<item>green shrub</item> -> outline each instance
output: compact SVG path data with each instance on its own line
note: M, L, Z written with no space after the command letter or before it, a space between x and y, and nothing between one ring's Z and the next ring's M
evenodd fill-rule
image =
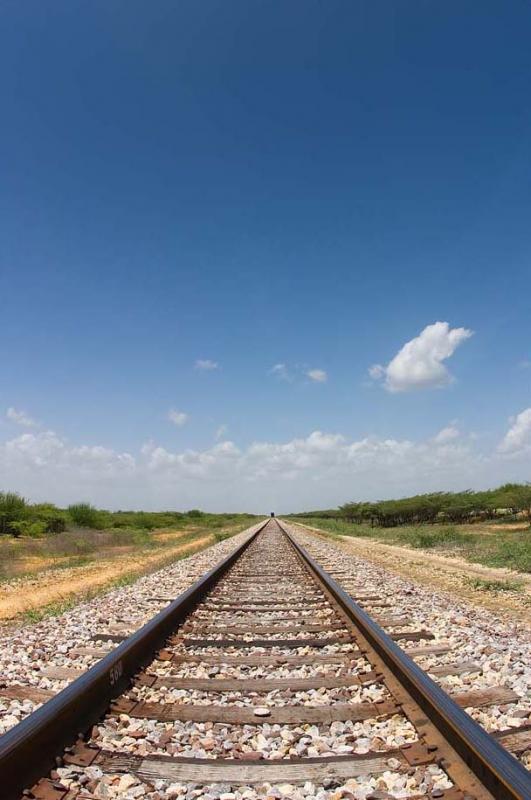
M523 582L521 581L508 580L486 579L474 578L467 581L472 588L479 591L493 591L497 592L502 591L521 591L523 587Z
M104 526L104 522L102 518L102 513L88 503L81 502L68 506L67 512L73 522L76 526L98 529L102 529Z
M28 536L32 538L40 538L44 536L47 532L47 528L46 524L42 521L34 521L29 524L24 535Z
M29 519L21 520L12 523L12 527L14 530L14 535L19 536L25 536L33 538L40 538L44 536L47 531L45 522L39 521L33 521Z
M160 522L156 514L152 514L145 512L136 512L133 517L132 522L132 527L144 530L152 530L155 528L160 526Z
M484 491L438 492L390 500L382 500L375 502L349 502L334 510L303 512L293 516L302 518L341 519L350 523L365 523L386 528L408 525L432 523L469 523L489 519L505 519L526 518L531 521L531 484L506 484L497 488Z
M19 535L16 524L21 522L26 518L27 512L27 505L26 500L16 493L12 492L0 492L0 534L8 534Z
M145 530L151 530L158 528L174 527L186 520L185 516L178 512L154 512L132 511L120 511L109 514L109 526L115 529L128 528L137 528Z
M529 532L525 531L517 538L513 538L508 541L503 541L498 544L495 550L487 555L481 562L496 567L504 567L524 572L531 572L531 537Z
M436 534L429 532L424 531L420 531L414 534L410 538L410 542L411 546L415 548L419 548L423 549L435 547L437 543L437 539Z
M460 545L468 542L469 538L466 534L452 527L429 530L425 529L414 532L410 537L410 544L416 548L428 548Z
M66 513L52 504L46 503L34 505L30 507L31 518L35 521L42 521L45 526L46 533L59 533L65 530L67 521L67 517Z

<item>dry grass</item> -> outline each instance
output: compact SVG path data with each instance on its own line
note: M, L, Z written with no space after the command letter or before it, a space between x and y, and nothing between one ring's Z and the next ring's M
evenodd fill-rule
M25 542L16 553L16 557L3 564L4 576L0 586L0 621L12 620L22 615L34 620L45 614L91 597L117 584L129 582L142 575L156 570L174 561L199 551L226 537L234 535L249 525L240 523L217 531L202 530L199 526L193 530L173 531L167 529L147 534L148 541L138 537L128 541L126 537L115 537L113 532L83 531L86 538L84 545L85 552L73 549L67 534L61 534L47 544L37 541L37 545L46 544L39 550L31 546L36 542ZM51 556L48 550L50 546L57 553ZM15 548L20 545L20 541L14 541Z
M201 533L199 528L187 528L183 530L171 531L167 529L161 531L123 530L98 531L87 529L75 529L37 539L4 537L0 538L0 581L10 580L16 577L35 574L51 568L61 569L89 564L97 560L118 557L123 554L140 551L149 551L163 546L172 545L177 541L191 540Z
M0 620L10 620L21 614L56 605L63 606L68 599L79 601L95 595L100 591L108 588L124 577L139 576L155 570L178 559L198 551L214 543L212 535L208 534L191 542L160 550L154 553L124 553L112 560L101 558L96 563L65 568L60 570L52 569L43 571L38 578L27 576L11 583L4 583L0 588Z
M502 617L529 625L531 601L531 575L512 572L505 568L496 568L469 562L458 556L450 556L423 550L410 549L399 545L379 542L368 538L340 535L334 538L335 543L348 552L377 565L396 575L425 586L429 589L443 591L481 608L486 608ZM315 526L304 526L324 538L328 538L329 532Z
M298 517L292 521L317 527L332 536L347 536L370 539L382 544L395 545L410 549L428 551L461 558L473 563L496 568L504 568L531 574L531 528L529 523L500 524L496 523L486 524L448 525L436 524L406 525L389 528L353 523L336 519L321 519L314 517L307 519Z

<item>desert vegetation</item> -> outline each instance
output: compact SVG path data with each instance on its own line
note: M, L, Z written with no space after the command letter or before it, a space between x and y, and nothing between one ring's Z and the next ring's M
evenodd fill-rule
M509 523L505 526L483 524L447 525L437 524L428 526L424 524L413 525L391 528L376 527L365 524L353 523L338 519L296 516L291 519L315 527L332 536L348 536L372 539L387 544L396 545L461 557L469 561L492 567L500 567L525 572L531 572L531 530L528 524Z
M505 484L497 488L483 491L441 492L417 495L400 499L384 500L373 502L348 502L336 509L305 512L291 516L313 517L344 520L348 522L366 524L383 527L395 527L410 524L431 524L443 522L460 523L498 519L506 519L521 517L531 518L531 484Z
M149 531L163 528L197 526L212 528L218 528L239 519L252 519L253 515L247 514L212 514L193 509L185 512L171 511L154 512L136 511L111 511L99 509L86 502L79 502L62 509L50 503L32 504L15 492L0 492L0 535L21 536L36 538L49 534L55 534L75 528L101 531L130 529Z
M176 547L189 551L197 545L206 546L233 534L251 525L255 517L247 514L211 514L195 509L185 512L110 511L98 509L86 502L80 502L63 509L50 504L31 504L16 493L0 492L0 581L23 575L41 573L45 570L84 567L104 559L125 559L143 554L148 558L171 553Z
M291 515L293 520L317 527L332 535L371 538L385 543L438 551L491 567L504 567L523 572L531 572L531 484L506 484L498 488L479 492L433 493L399 499L374 502L351 502L334 509Z

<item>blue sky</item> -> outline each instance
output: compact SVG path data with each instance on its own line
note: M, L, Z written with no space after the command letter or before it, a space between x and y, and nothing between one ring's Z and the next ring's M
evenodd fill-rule
M0 35L0 77L2 102L0 212L1 363L0 484L32 497L64 503L81 498L112 507L286 510L338 504L346 500L531 479L530 310L531 5L525 3L305 2L80 2L59 0L52 5L4 2ZM410 341L412 354L393 360ZM211 361L217 368L197 368L196 361Z

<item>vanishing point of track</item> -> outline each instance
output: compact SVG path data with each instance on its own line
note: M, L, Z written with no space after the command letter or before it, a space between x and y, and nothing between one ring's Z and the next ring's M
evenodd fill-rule
M392 603L363 593L363 580L348 593L311 558L280 521L271 520L253 528L242 545L133 635L125 639L108 655L0 739L0 797L15 800L22 796L43 800L90 800L96 774L131 775L150 786L167 782L205 786L251 787L266 784L340 786L346 781L390 772L414 777L423 789L409 797L451 800L531 798L531 778L521 763L468 716L463 709L490 703L493 695L484 690L449 696L424 673L397 643L401 636L384 632L392 623ZM269 758L251 749L232 758L230 750L218 754L212 741L210 757L193 758L166 752L145 754L119 749L120 735L109 744L97 727L108 722L111 732L135 719L166 724L166 740L171 740L171 725L180 722L249 726L249 730L263 726L329 725L385 719L400 714L416 734L415 739L392 749ZM401 637L418 644L417 652L429 649L422 631ZM438 781L423 783L423 772L438 776ZM65 767L72 780L61 782ZM217 677L222 667L232 677ZM377 791L373 797L393 797ZM372 617L362 608L370 604Z

